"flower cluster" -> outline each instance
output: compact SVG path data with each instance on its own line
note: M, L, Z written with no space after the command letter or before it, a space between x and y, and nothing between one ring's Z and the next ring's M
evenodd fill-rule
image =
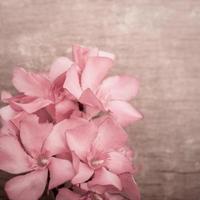
M136 96L138 89L138 84L137 80L129 76L112 76L104 79L113 65L114 57L111 53L100 51L96 48L88 48L75 45L72 49L73 62L66 57L60 57L52 64L48 73L39 73L29 72L22 68L15 69L12 82L18 93L13 97L9 92L3 91L1 95L1 99L6 105L0 109L1 122L2 126L0 133L0 169L17 176L9 180L5 185L5 190L10 200L38 200L44 193L48 194L52 193L57 200L120 200L124 199L137 200L141 198L136 184L133 177L135 171L132 161L133 154L131 149L127 143L127 134L123 128L129 124L143 117L127 101Z

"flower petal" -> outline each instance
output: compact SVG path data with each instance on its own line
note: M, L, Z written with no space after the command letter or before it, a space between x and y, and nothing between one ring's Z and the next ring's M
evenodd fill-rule
M56 117L56 121L58 122L65 119L70 117L73 112L73 111L78 110L78 108L77 103L74 102L66 99L60 102L55 105Z
M85 67L82 73L81 81L82 89L84 90L88 88L95 92L97 88L103 79L107 74L111 67L112 67L113 63L111 59L103 57L90 57L87 62Z
M115 60L115 55L111 53L103 51L99 51L98 54L99 57L105 57L110 59Z
M47 179L48 171L46 168L45 170L35 171L32 172L25 175L18 176L13 178L6 183L5 188L6 191L9 198L9 199L16 200L37 200L41 196L45 189Z
M13 97L12 96L8 91L2 91L1 94L1 101L5 103L8 103L8 99Z
M18 114L12 119L11 120L14 125L19 129L20 129L20 124L22 120L28 116L29 116L29 114L23 111L22 112L18 112Z
M73 184L78 184L83 183L88 180L90 179L94 172L89 166L79 160L79 158L75 155L77 154L72 153L73 164L76 174L73 178L72 181Z
M89 48L78 45L73 45L73 49L72 47L73 53L73 58L75 62L79 67L82 71L83 70L87 61L89 57L96 56L98 55L98 49L96 48Z
M53 156L51 159L50 165L48 167L50 172L50 176L49 189L55 188L56 187L62 184L67 181L71 180L74 175L75 174L74 169L71 162L67 160L55 158Z
M75 193L68 189L64 188L62 189L60 189L58 194L56 198L56 200L80 200L81 196L76 193Z
M83 106L83 111L87 119L98 118L103 115L104 115L105 111L105 110L102 103L100 102L90 89L86 89L82 94L79 100L79 101Z
M66 134L67 138L68 146L69 146L71 151L73 151L83 160L85 160L88 152L89 152L93 142L96 136L97 132L96 128L92 122L88 122L87 124L80 126L71 130L68 130Z
M23 144L26 149L29 153L31 155L34 157L37 157L39 153L40 154L42 146L45 140L50 133L53 125L49 123L39 123L39 118L35 115L29 115L28 117L24 119L21 123L20 132L20 137Z
M110 77L104 80L101 85L97 96L103 98L109 98L112 100L129 100L137 95L138 91L138 85L139 85L137 80L129 76L112 76L114 77Z
M88 183L90 187L98 185L107 186L113 186L120 190L122 189L122 187L120 179L118 176L111 172L110 172L104 168L102 168L100 169L95 171L95 174L91 181L89 182Z
M81 103L92 107L98 108L100 110L104 110L104 108L102 104L97 98L92 91L89 88L85 90L82 94L79 100Z
M53 121L53 120L51 116L47 110L46 108L43 108L34 113L36 115L39 117L39 122L42 123Z
M18 113L16 111L12 109L12 107L8 105L9 106L5 106L0 109L0 116L3 120L8 121L15 117L15 115Z
M122 195L125 195L128 199L133 200L140 200L140 192L138 187L132 175L133 174L125 173L121 175L120 174L120 178L122 183L123 189L122 193L125 193Z
M10 121L4 121L0 122L2 123L2 128L0 129L0 133L1 135L14 136L14 137L18 136L18 132L19 132L17 128L13 122L9 120Z
M60 57L56 59L51 66L49 74L49 76L52 81L56 79L59 76L65 72L67 72L67 71L71 66L74 63L66 57Z
M12 136L1 136L0 139L0 169L13 174L17 174L26 172L31 170L31 163L33 162L31 159L25 152L22 148L20 144L16 138Z
M126 143L127 139L127 135L125 131L110 118L107 118L100 126L98 130L98 134L93 145L94 149L101 152L108 151L111 149L118 148L122 146Z
M125 126L136 121L140 119L142 119L142 115L136 110L128 103L124 101L119 101L115 100L117 101L112 101L108 102L108 106L107 104L108 109L110 109L112 115L118 122L121 126Z
M32 101L28 103L24 103L12 102L12 106L13 105L20 107L20 108L28 113L33 113L53 103L51 100L47 99L39 98L37 98Z
M108 154L109 158L107 159L105 164L107 168L111 171L116 174L119 174L127 172L133 172L133 169L131 161L123 155L121 153L117 152L109 152Z
M83 183L88 180L90 179L94 172L91 168L88 167L85 163L81 162L79 164L79 170L78 172L72 180L72 183L75 184Z
M67 71L66 78L66 79L64 83L63 87L67 89L74 97L79 98L82 92L82 90L80 84L78 72L75 65L74 65Z
M81 119L77 118L79 119L67 119L60 122L55 125L52 130L50 134L46 140L44 144L43 151L47 151L49 154L50 156L55 155L69 151L66 140L66 136L65 134L68 129L72 129L85 123L85 120Z
M49 95L49 91L51 86L49 81L48 80L45 76L41 74L37 74L29 72L22 68L18 68L14 71L13 84L18 91L22 92L27 95L39 97L46 97Z

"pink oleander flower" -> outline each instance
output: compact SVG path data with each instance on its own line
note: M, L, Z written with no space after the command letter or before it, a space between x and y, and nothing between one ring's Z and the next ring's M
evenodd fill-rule
M29 72L22 68L17 68L14 73L12 82L18 93L14 96L4 90L1 94L1 100L8 105L0 109L0 122L2 126L0 130L0 169L12 174L18 175L8 181L5 185L5 190L10 200L38 200L44 193L53 192L55 196L58 191L57 200L140 200L140 193L134 179L135 169L133 163L133 152L127 143L128 137L123 127L142 118L141 114L128 102L138 94L138 80L126 75L106 77L113 65L114 55L101 51L96 48L89 48L73 45L72 52L73 61L65 57L58 58L51 66L49 72L43 73L39 73Z
M10 93L3 91L1 97L2 101L10 104L4 107L0 110L0 114L3 120L12 120L15 122L22 118L23 118L24 114L29 113L29 114L34 113L38 115L41 119L41 121L48 120L57 122L70 117L74 110L78 110L78 104L73 101L73 98L66 89L63 88L63 84L65 80L65 74L68 69L71 65L71 61L66 58L61 57L55 61L52 65L50 70L48 74L37 73L29 72L22 68L17 68L14 72L13 80L12 81L14 86L20 93L13 97Z
M138 81L130 76L113 76L103 80L113 66L113 62L114 56L108 53L104 52L103 53L97 49L91 49L78 46L73 47L73 56L76 62L68 69L64 86L83 106L83 110L91 117L95 117L100 114L109 112L122 126L128 125L130 123L142 118L141 114L132 107L128 102L131 98L135 97L138 91Z
M47 184L48 172L49 170L50 178L48 189L51 189L63 183L72 179L75 172L72 165L71 161L66 159L62 159L55 156L67 151L66 144L65 140L60 138L62 132L64 134L66 126L73 127L77 123L63 121L57 124L53 127L53 125L49 123L45 123L41 124L38 121L38 117L34 116L29 116L23 120L20 125L19 135L4 135L0 137L0 169L13 174L24 174L15 177L10 180L6 183L5 188L9 198L13 200L37 200L43 193Z
M111 68L112 68L114 56L106 52L99 51L97 48L88 48L77 46L73 46L73 54L74 62L70 61L68 58L62 57L56 60L52 65L49 74L37 74L32 72L28 72L21 68L15 69L13 80L13 85L21 93L14 97L13 97L8 93L2 93L2 101L9 103L9 105L1 109L0 112L1 117L5 120L11 119L18 122L22 117L23 119L24 112L37 114L42 120L47 119L57 122L69 117L74 113L76 115L80 115L80 111L86 118L91 118L103 115L108 113L112 116L123 126L142 118L141 114L132 107L127 101L136 96L138 89L138 81L130 76L113 76L103 80Z
M72 160L75 171L75 175L71 181L73 185L82 184L81 187L87 190L99 193L104 193L108 187L114 188L114 190L121 191L123 190L123 186L119 176L124 173L133 173L134 171L132 164L132 160L130 156L130 149L126 146L127 140L127 135L122 128L118 125L111 119L107 118L98 128L92 121L88 123L73 129L66 131L66 137L69 149L72 153Z

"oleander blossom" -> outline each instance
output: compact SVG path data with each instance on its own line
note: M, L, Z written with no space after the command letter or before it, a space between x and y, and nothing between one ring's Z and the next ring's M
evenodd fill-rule
M14 136L12 135L7 135L1 136L0 141L0 169L15 174L27 173L24 175L17 176L10 180L6 184L5 189L10 199L38 199L42 194L46 186L47 180L48 170L50 174L49 189L53 188L71 179L74 175L74 169L70 160L57 158L56 155L65 151L65 149L59 152L59 149L52 147L51 141L51 135L57 134L58 130L62 124L58 124L54 126L49 123L45 123L39 124L37 116L29 116L21 121L20 126L19 135ZM62 144L59 148L66 145Z
M73 55L75 62L69 69L67 72L65 82L63 86L65 88L82 104L82 108L88 116L89 118L98 116L104 113L108 113L115 119L123 126L127 125L137 120L142 118L141 114L132 107L127 101L136 96L138 91L138 81L134 78L126 75L122 76L114 76L104 79L113 65L114 57L112 54L107 53L94 49L86 48L78 46L74 46L73 51Z
M136 200L140 200L140 195L138 187L134 179L136 171L133 156L133 151L128 144L128 136L123 127L142 119L142 115L128 102L138 94L138 81L134 78L128 75L106 77L111 69L112 69L115 57L114 55L94 48L87 48L75 44L72 49L72 61L66 57L61 57L57 59L52 63L48 72L32 72L28 71L23 68L15 68L12 82L18 93L14 95L7 91L2 91L1 95L1 99L6 105L0 109L1 124L0 137L0 170L16 175L5 183L5 190L10 200L38 200L44 195L59 200L121 200L125 199Z

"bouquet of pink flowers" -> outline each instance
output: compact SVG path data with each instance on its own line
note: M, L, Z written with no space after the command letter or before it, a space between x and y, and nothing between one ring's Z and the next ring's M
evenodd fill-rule
M0 109L1 122L2 126L0 133L0 169L12 174L18 175L8 181L5 185L5 190L10 200L38 200L42 195L46 194L58 200L120 200L124 199L139 200L140 196L138 188L134 180L135 169L132 162L133 153L127 142L128 137L123 127L142 118L141 114L132 107L127 101L136 96L138 89L138 81L130 76L112 76L104 79L107 74L113 65L114 55L106 52L100 51L96 48L87 48L76 45L72 47L73 62L66 57L60 57L52 64L48 73L39 73L29 72L22 68L15 69L12 82L18 93L13 97L9 92L3 91L1 95L1 99L6 105Z

